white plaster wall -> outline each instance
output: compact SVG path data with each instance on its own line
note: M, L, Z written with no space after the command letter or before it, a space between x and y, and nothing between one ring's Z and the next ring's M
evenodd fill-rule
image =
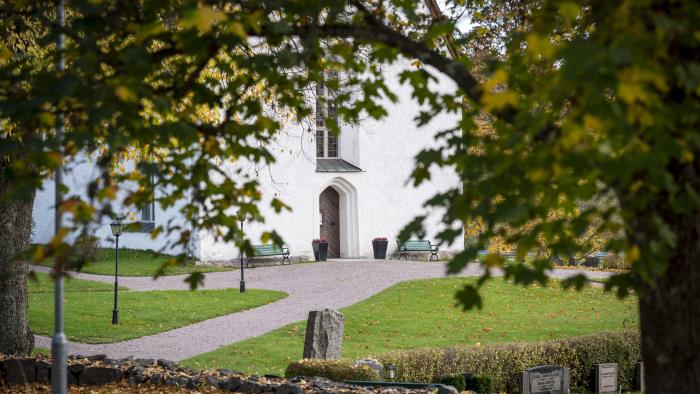
M417 215L426 213L422 204L436 193L451 188L460 183L454 171L433 169L433 180L417 188L408 183L409 176L414 167L414 157L421 149L435 144L435 133L455 125L459 115L441 115L422 128L417 128L413 119L419 112L418 104L411 99L410 87L399 85L397 73L409 65L407 60L384 68L389 89L399 97L398 103L385 102L389 116L379 121L368 119L355 126L343 125L340 140L341 157L363 169L362 173L316 173L315 143L312 135L302 125L292 124L286 126L275 143L269 148L278 160L274 165L262 168L243 163L223 167L232 174L235 168L245 167L249 175L257 177L260 182L264 199L261 209L266 219L264 224L246 223L244 230L255 242L265 229L274 229L283 237L293 256L312 256L311 240L319 237L318 196L334 178L339 177L354 187L357 197L356 247L341 248L342 257L370 257L372 253L371 240L375 237L387 237L390 241L390 252L396 248L396 237L401 229ZM47 243L53 234L53 180L47 180L35 199L33 242ZM198 258L204 261L232 261L240 255L233 245L216 241L209 231L199 231L194 234L192 249ZM73 193L83 191L96 172L90 162L84 161L73 165L66 177L66 183ZM120 244L127 248L160 250L168 240L167 236L161 235L153 241L148 233L129 233L121 237ZM427 224L427 238L433 239L439 230L440 212L431 212ZM113 238L106 220L97 226L96 235L101 238L104 246L112 245ZM268 205L272 197L278 197L294 210L276 215ZM179 215L177 206L164 211L156 206L156 225ZM443 77L437 87L451 92L456 87ZM442 246L441 250L454 251L462 248L462 239L457 239L454 245ZM182 253L182 248L163 251L171 254Z
M44 244L49 243L54 234L55 213L54 192L56 182L52 179L48 179L43 182L42 188L38 191L34 201L33 210L32 242ZM64 170L64 178L63 182L69 190L65 197L75 195L85 199L87 195L87 187L99 174L92 161L83 156L79 156L72 162L67 164ZM178 247L171 247L165 248L167 244L172 242L180 237L176 234L167 235L162 232L156 239L151 239L150 233L140 233L124 232L120 238L120 247L133 249L154 250L173 255L184 253L184 248ZM104 218L94 225L94 235L100 239L100 247L114 247L114 239L109 224L111 220ZM155 204L155 213L156 225L161 224L173 217L177 218L180 204L163 211L159 204ZM64 214L64 226L71 226L70 216Z
M341 132L339 138L339 146L340 148L339 157L356 166L361 166L360 157L360 147L361 145L359 141L360 128L356 126L345 125L341 125Z
M417 188L407 182L414 167L414 157L421 149L436 144L435 133L455 125L459 115L444 115L434 118L428 126L418 129L413 119L419 112L418 105L411 99L410 87L399 85L397 73L409 63L405 61L384 69L389 87L400 99L396 104L385 102L389 116L379 121L365 120L358 126L343 126L340 141L342 158L362 168L362 173L315 173L315 144L301 125L287 125L273 149L278 162L258 173L264 196L268 197L262 207L266 220L264 224L245 223L245 233L255 241L265 229L274 229L283 237L293 256L312 256L311 241L319 236L318 196L333 178L340 177L353 185L357 193L357 248L350 251L341 249L341 257L372 257L371 240L375 237L387 237L390 241L390 251L396 248L396 237L402 228L417 215L426 213L423 203L436 193L459 185L459 180L454 171L433 169L433 180ZM209 233L200 234L202 260L229 261L239 257L238 251L233 246L216 242ZM273 194L292 207L293 211L276 215L266 205ZM427 221L427 238L434 239L439 230L440 212L431 212ZM456 251L462 249L462 240L458 238L454 244L441 247L444 251ZM456 89L446 78L441 78L439 88L448 91Z

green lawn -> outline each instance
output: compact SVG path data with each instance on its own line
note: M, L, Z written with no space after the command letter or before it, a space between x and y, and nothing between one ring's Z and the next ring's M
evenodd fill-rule
M152 276L158 269L163 264L175 258L152 251L148 251L129 249L119 249L119 276ZM115 265L115 249L99 248L97 261L90 263L82 268L81 272L104 275L114 275ZM189 273L196 271L203 272L212 272L233 270L233 267L202 266L198 266L192 261L188 260L182 265L174 265L167 267L165 275L173 275ZM50 267L54 261L48 260L42 264Z
M43 348L35 347L32 351L31 355L34 356L40 355L49 356L51 355L51 349L47 349Z
M454 305L454 295L459 286L474 279L438 279L406 282L392 287L366 300L342 310L346 323L343 350L343 357L356 358L402 349L425 347L445 347L451 345L502 342L531 341L574 336L603 331L630 329L638 325L636 299L631 298L621 301L599 289L588 288L580 292L561 290L555 282L548 288L534 287L526 288L513 286L495 278L483 290L484 310L464 313ZM183 363L198 368L229 368L257 374L282 374L288 362L302 358L305 322L298 322L254 338L188 359Z
M64 292L82 292L105 291L113 291L114 287L112 284L83 280L71 278L67 278L64 283ZM53 294L54 290L54 280L47 274L36 272L34 274L34 278L29 280L29 293L49 293ZM119 289L126 291L127 289L119 285Z
M66 282L65 305L65 332L69 340L87 343L108 343L141 337L188 325L211 318L263 305L284 298L286 294L278 291L247 289L245 293L241 293L236 289L185 291L157 291L147 292L119 291L120 324L116 326L111 324L113 301L112 285L70 278ZM53 289L49 276L40 274L38 282L30 282L29 306L30 326L36 334L49 335L53 334Z

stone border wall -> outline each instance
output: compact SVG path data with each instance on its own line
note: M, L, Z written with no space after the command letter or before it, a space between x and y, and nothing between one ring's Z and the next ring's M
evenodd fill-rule
M249 393L300 394L309 393L366 392L378 392L386 389L381 387L371 388L355 386L322 378L296 377L287 379L273 375L257 376L248 376L239 372L225 369L197 371L193 369L183 367L172 361L161 359L135 359L131 357L123 359L109 359L104 355L92 356L69 356L67 363L68 385L97 386L124 383L137 386L167 386L194 389L201 387L215 388L222 391ZM0 356L0 388L29 384L47 384L51 382L51 360L43 355L32 358L6 357ZM399 393L428 393L435 390L426 389L412 390L402 388L393 388Z

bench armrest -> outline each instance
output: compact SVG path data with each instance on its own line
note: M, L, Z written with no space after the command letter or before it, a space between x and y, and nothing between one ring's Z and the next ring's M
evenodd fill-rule
M430 246L432 251L439 251L439 249L437 245L432 245Z
M282 252L286 254L290 253L290 252L289 248L285 247L280 248L282 249Z

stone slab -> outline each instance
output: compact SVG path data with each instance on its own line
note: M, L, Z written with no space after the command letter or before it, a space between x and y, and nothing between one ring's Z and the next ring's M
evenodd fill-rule
M524 394L569 394L570 388L570 373L569 368L550 365L532 367L524 371L523 370L521 383L520 392Z
M594 393L618 393L618 363L606 363L604 364L596 364L594 372Z
M311 311L308 316L304 348L303 357L315 359L337 359L341 357L342 349L342 343L344 328L344 316L339 312L330 308L326 308L320 311Z
M8 359L3 361L2 365L5 372L5 377L6 381L9 385L13 385L31 383L36 383L36 359L26 358L28 359Z

